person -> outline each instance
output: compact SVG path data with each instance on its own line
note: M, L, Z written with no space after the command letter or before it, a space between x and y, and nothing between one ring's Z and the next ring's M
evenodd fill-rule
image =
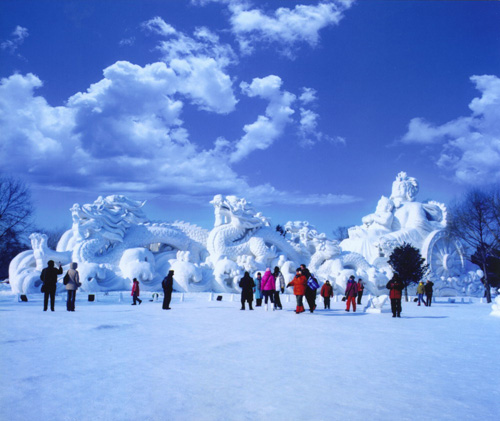
M260 272L258 272L256 278L254 291L256 302L256 307L258 307L262 305L262 295L261 284L262 276Z
M55 268L55 264L53 260L48 260L47 267L42 270L40 277L43 283L42 290L44 293L44 311L47 311L49 296L50 298L50 303L51 311L54 311L55 296L57 285L57 276L63 273L61 262L59 262L59 268L57 269Z
M162 283L162 287L164 292L164 296L162 308L163 310L167 310L171 309L170 306L173 288L173 281L174 271L170 269L167 275L163 280Z
M142 302L142 300L138 298L140 294L140 291L139 282L136 277L133 280L133 285L131 294L133 298L133 302L132 305L136 305L138 300L139 304L139 306Z
M270 299L273 311L275 310L274 303L275 283L275 279L270 270L270 268L267 268L261 280L261 289L264 296L265 302L265 310L268 311L268 300Z
M351 275L346 286L345 294L346 300L346 307L345 311L349 312L350 310L351 302L353 307L353 312L356 312L356 306L357 288L357 284L355 281L355 276Z
M422 280L420 280L417 286L418 304L419 307L423 301L424 305L427 305L423 297L425 291L425 287Z
M326 309L330 309L330 298L333 297L333 289L328 279L323 285L320 291L320 295L323 297L324 301L324 308Z
M75 307L76 293L77 290L81 285L78 271L76 270L78 266L76 262L72 262L70 265L70 269L67 272L64 278L64 282L66 286L67 294L67 311L75 311Z
M283 293L284 291L285 285L285 281L283 275L280 270L279 267L276 266L273 271L273 275L275 279L275 290L274 303L275 309L279 309L281 310L283 309L282 304L280 298L280 292Z
M239 285L241 289L241 303L242 305L241 310L245 310L245 301L247 301L249 305L249 310L253 310L252 306L253 296L253 289L255 285L254 279L250 277L249 272L246 271L243 278L240 279Z
M389 296L391 301L391 308L393 316L391 317L401 317L402 310L401 305L402 292L404 288L404 285L399 278L399 277L396 273L391 280L386 284L386 288L390 290Z
M294 278L286 287L294 286L294 294L296 297L297 304L296 311L296 315L305 311L303 304L303 298L305 293L307 282L307 278L301 273L301 268L296 268L296 274Z
M432 281L428 280L427 281L425 285L426 303L427 306L431 306L432 300L433 291L433 287L434 283Z
M362 304L361 301L363 294L364 288L364 284L361 278L358 279L357 287L358 289L357 304L360 305Z
M300 266L302 274L306 277L307 281L310 278L311 274L309 270L308 269L305 264L301 264Z
M312 314L315 309L316 307L315 301L316 299L316 289L313 288L312 289L308 283L306 287L305 294L306 300L309 306L309 310ZM305 276L308 281L311 276L311 274L305 264L301 264L300 266L302 274Z

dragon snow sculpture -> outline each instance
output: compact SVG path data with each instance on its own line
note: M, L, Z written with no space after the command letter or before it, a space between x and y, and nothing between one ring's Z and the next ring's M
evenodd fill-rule
M211 203L214 207L214 227L210 231L185 222L161 223L149 221L143 210L145 202L132 200L119 194L99 198L91 204L75 205L71 208L72 226L61 237L55 250L48 248L45 234L34 233L30 237L32 249L21 253L12 260L9 269L9 279L12 290L17 293L32 293L40 291L40 274L49 259L60 262L67 268L71 262L77 262L84 291L128 290L134 278L138 278L144 290L155 291L161 290L161 281L169 270L174 270L174 290L187 292L193 291L239 292L238 282L245 270L254 275L268 267L279 266L287 282L293 278L297 266L303 263L322 281L329 279L338 293L342 293L350 274L363 279L368 292L374 295L386 294L385 286L393 271L387 264L387 257L394 246L404 241L410 242L421 249L433 271L432 275L442 294L477 294L481 291L478 273L472 267L466 272L463 248L460 243L446 235L446 207L436 202L422 203L415 201L419 183L401 172L394 183L391 196L381 198L375 212L363 218L363 225L349 229L349 238L340 243L330 239L306 221L287 222L282 233L272 228L270 220L244 199L233 196L216 195Z
M45 234L31 234L32 249L22 253L12 261L9 270L9 279L14 291L23 293L39 291L40 282L39 275L48 260L60 261L64 266L73 261L78 263L83 289L89 291L122 290L130 288L130 279L137 278L146 289L155 290L159 289L161 281L180 252L184 252L179 270L182 274L182 267L190 274L181 285L187 290L190 283L196 284L193 289L207 289L200 277L192 271L190 265L198 263L207 257L205 244L208 232L200 227L181 222L171 223L154 223L148 220L142 210L144 202L133 201L123 196L114 195L98 198L93 204L75 205L71 208L72 218L72 228L64 233L59 241L55 251L48 248Z

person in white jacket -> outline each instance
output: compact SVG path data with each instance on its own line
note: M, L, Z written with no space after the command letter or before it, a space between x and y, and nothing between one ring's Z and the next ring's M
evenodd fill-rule
M279 268L280 267L275 267L274 270L273 274L275 279L275 285L274 308L282 310L282 304L280 300L280 292L283 293L286 285L285 286L285 281L283 276Z
M67 311L75 311L75 307L76 291L81 285L78 271L76 270L78 266L76 262L73 262L70 264L70 268L65 275L63 283L64 283L67 291Z

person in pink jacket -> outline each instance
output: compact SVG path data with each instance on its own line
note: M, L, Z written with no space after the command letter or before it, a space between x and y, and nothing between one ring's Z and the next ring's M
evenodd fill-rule
M265 298L265 308L268 312L268 299L270 298L273 310L275 310L274 304L275 282L275 278L272 274L268 267L261 280L261 289L263 294Z

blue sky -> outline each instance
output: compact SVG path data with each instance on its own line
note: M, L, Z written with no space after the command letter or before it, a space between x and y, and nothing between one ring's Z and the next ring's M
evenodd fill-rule
M0 4L0 167L4 173L22 177L30 184L37 209L35 222L44 228L69 226L71 204L93 202L99 195L122 194L148 201L144 212L153 219L184 220L209 228L214 223L210 201L214 194L233 194L247 198L275 224L306 219L327 235L338 226L359 224L362 216L373 211L381 194L389 195L392 181L403 170L420 181L419 199L449 202L471 187L489 187L500 182L500 7L499 1L263 1L221 0L171 1L93 1L3 0Z

